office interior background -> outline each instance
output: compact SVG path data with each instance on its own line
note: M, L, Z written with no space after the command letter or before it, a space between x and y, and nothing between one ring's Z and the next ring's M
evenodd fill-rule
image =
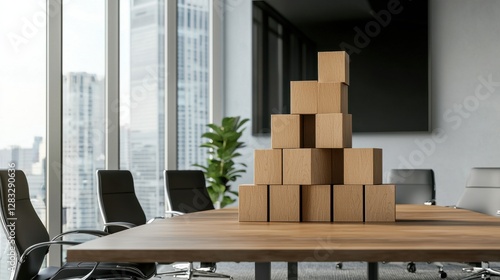
M190 169L194 163L203 163L207 151L199 148L207 123L220 121L223 116L239 116L252 119L253 74L252 43L253 6L251 0L142 0L120 1L119 74L119 101L113 105L120 123L108 127L104 121L108 118L106 82L106 8L104 0L63 0L62 51L61 162L48 162L47 101L54 94L47 91L47 65L51 58L47 58L47 4L45 0L27 0L0 4L0 123L4 129L0 138L0 168L5 169L10 162L27 173L33 203L46 226L57 222L63 231L79 228L100 228L101 224L96 195L95 169L107 168L107 161L119 159L119 168L132 170L140 202L149 217L161 215L164 209L162 169ZM500 129L500 58L497 54L500 41L500 3L494 0L429 0L429 54L430 130L426 132L386 132L354 133L352 147L377 147L383 149L384 173L393 168L432 168L436 175L436 199L438 205L453 205L460 195L471 167L500 166ZM247 171L234 185L253 182L253 149L270 148L270 135L253 135L250 123L242 139L247 145L240 160L248 165ZM7 279L7 240L2 231L0 246L0 279ZM46 202L51 192L61 192L61 201L56 220L52 218ZM112 159L106 157L110 134L119 138L119 154ZM62 170L60 189L47 183L47 170ZM175 59L169 56L166 44L168 35L175 37ZM168 9L175 9L175 28L167 24ZM176 84L174 93L168 85L173 79Z

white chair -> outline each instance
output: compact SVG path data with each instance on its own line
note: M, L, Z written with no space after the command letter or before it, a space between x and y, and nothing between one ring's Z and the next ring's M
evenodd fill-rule
M456 208L461 208L497 217L500 217L500 167L491 167L487 168L472 168L469 175L464 192L456 204ZM485 279L489 280L491 276L500 276L500 271L490 268L488 261L483 261L480 267L473 267L465 268L462 270L473 273L462 279L464 280L475 279Z

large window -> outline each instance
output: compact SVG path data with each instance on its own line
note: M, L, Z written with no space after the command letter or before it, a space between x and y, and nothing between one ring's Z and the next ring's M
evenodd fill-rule
M206 149L199 149L203 141L202 134L207 131L206 125L209 121L209 36L209 0L178 0L177 5L177 76L178 80L177 105L177 169L192 169L194 163L205 164Z
M42 1L28 0L16 2L0 1L0 33L3 37L0 41L0 60L3 64L0 68L0 122L2 126L2 134L0 138L0 169L8 169L10 163L14 163L16 168L24 171L27 177L30 188L30 195L31 201L42 222L46 224L45 147L45 117L46 113L45 102L46 96L45 83L46 63L45 55L46 47L46 35L45 12ZM4 232L0 228L0 280L8 280L7 241Z
M106 0L64 0L51 2L49 9L45 0L26 0L13 3L0 3L0 30L6 40L0 40L0 60L3 66L0 70L0 118L4 131L0 140L0 170L13 162L28 175L33 203L42 221L51 225L62 223L62 231L85 228L98 229L102 226L97 200L95 171L106 167L106 146L117 140L107 142L107 137L120 137L120 168L132 171L138 197L148 217L164 215L164 194L162 172L165 168L166 143L168 132L177 131L176 147L168 145L170 153L175 154L168 162L177 161L178 168L187 169L205 160L206 152L199 147L208 122L212 119L210 109L210 12L214 3L209 0L180 0L173 2L162 0L134 0L120 1L120 43L118 49L109 49L120 53L120 102L106 104L106 63L116 63L106 56L106 39L114 41L113 30L106 34ZM165 5L174 5L178 20L169 40L177 40L178 44L166 45ZM177 91L166 92L166 61L177 64L177 80L168 84L171 88L177 82ZM58 21L62 15L62 73L55 67L47 74L46 66L59 66L60 50L57 41L60 29ZM177 101L177 106L169 107L176 121L166 122L166 96ZM115 118L118 111L120 120L119 133L108 133L117 127L106 126L106 119ZM166 59L166 46L177 49L178 57ZM6 261L0 264L0 280L7 279ZM7 245L5 235L0 235L0 253L4 253ZM46 207L46 198L58 198L61 194L61 210L57 201ZM45 135L47 119L51 120L50 126L51 138ZM59 94L58 90L59 81L62 86L62 103L58 102ZM49 230L53 236L60 230L52 225ZM46 99L49 95L49 101L50 115L46 111ZM111 150L110 162L114 164L117 160ZM46 172L46 170L62 170L62 177L56 172ZM116 13L110 4L109 14ZM62 4L62 14L56 9ZM56 40L46 41L46 35ZM46 213L50 213L51 219L46 219ZM63 155L60 163L59 148ZM46 27L49 12L52 14ZM51 184L46 188L47 177ZM50 52L50 62L45 58ZM57 117L60 109L61 122ZM52 160L46 164L46 157ZM51 90L47 94L47 85ZM0 255L1 261L6 255Z
M96 194L95 170L104 168L105 158L105 152L104 148L105 134L104 110L105 106L104 92L105 50L105 6L103 0L68 0L63 2L63 102L62 107L63 133L62 158L63 174L62 178L63 186L62 205L63 231L78 229L96 229L100 227L100 216Z

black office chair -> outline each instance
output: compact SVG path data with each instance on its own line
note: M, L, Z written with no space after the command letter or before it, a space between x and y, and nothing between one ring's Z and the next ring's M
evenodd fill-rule
M136 195L135 190L133 177L130 171L126 170L96 170L97 180L98 201L106 232L113 233L137 226L143 225L156 219L165 217L157 217L148 221L141 205ZM187 265L174 266L178 270L158 273L156 274L160 276L184 276ZM168 211L165 213L174 214L181 214L174 211Z
M66 263L61 267L50 267L40 270L44 259L51 245L73 245L80 244L80 242L62 240L63 236L70 234L91 234L97 236L102 236L108 233L95 230L77 230L59 234L51 240L46 229L34 209L30 199L28 183L24 172L19 170L0 170L0 210L2 226L7 236L14 237L16 256L17 260L11 276L11 280L23 280L27 279L40 280L51 279L51 280L72 278L91 279L99 278L104 279L148 279L155 274L156 268L154 264L105 263Z
M500 168L472 168L467 181L465 190L458 201L455 207L465 209L497 217L500 217ZM476 267L464 268L463 270L467 272L471 272L473 273L462 280L477 279L490 279L491 276L500 276L500 271L490 268L488 261L483 261L480 267Z
M130 228L147 223L146 216L140 203L136 195L133 178L131 172L127 170L97 170L97 194L99 207L104 223L104 230L110 233L115 233Z
M168 210L181 212L186 214L200 211L213 210L214 207L207 190L205 179L203 172L199 170L164 170L164 182L166 194L166 203ZM202 263L200 269L194 269L191 263L186 273L189 279L193 277L227 278L232 279L232 277L224 274L216 273L216 263Z
M419 204L434 205L436 204L435 183L434 173L432 169L391 169L388 178L388 184L396 184L396 204ZM434 263L438 268L438 272L443 279L447 277L447 273L443 270L443 264L439 262ZM416 264L410 261L407 265L407 272L416 273Z

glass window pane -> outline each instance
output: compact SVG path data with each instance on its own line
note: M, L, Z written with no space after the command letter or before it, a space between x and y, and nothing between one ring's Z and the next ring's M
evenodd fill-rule
M104 112L105 106L104 91L105 57L105 2L101 0L63 0L63 142L63 166L62 221L63 231L78 229L98 229L102 227L96 193L96 185L95 174L96 170L104 168L105 160L104 140L105 130ZM83 241L84 236L74 238Z
M177 71L178 75L177 110L177 125L178 145L177 149L178 161L177 165L179 169L193 169L192 165L196 163L205 164L205 159L207 155L206 149L200 149L199 147L203 141L202 134L207 131L206 125L209 120L209 55L209 8L210 2L207 0L185 0L177 2L177 17L178 21L177 40Z
M120 62L121 66L120 75L120 168L132 171L137 195L148 218L164 215L164 195L162 175L165 159L165 126L164 122L165 116L164 67L164 0L134 0L134 1L120 1L120 27L121 31L120 42Z
M28 0L24 1L0 1L0 32L3 38L0 42L0 60L2 64L0 68L0 121L3 133L0 138L0 169L9 169L9 163L14 163L16 169L24 170L29 184L31 201L38 215L45 225L46 219L45 157L46 153L45 143L46 89L46 30L44 1ZM9 280L8 245L4 230L0 228L0 280Z

